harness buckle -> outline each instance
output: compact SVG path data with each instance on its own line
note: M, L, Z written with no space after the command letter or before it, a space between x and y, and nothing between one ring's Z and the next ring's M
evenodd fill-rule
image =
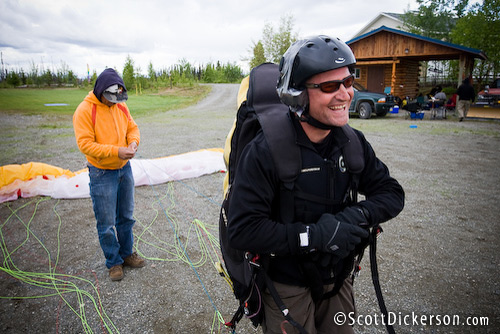
M250 263L249 264L259 269L262 267L258 261L260 260L260 256L258 254L256 255L251 254L253 253L247 252L246 251L245 256L246 260Z

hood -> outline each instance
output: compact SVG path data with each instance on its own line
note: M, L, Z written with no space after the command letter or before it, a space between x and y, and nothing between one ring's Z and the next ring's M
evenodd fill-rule
M117 84L123 87L126 92L126 88L122 79L116 71L112 68L108 68L101 73L96 80L95 85L93 91L96 97L101 101L101 96L104 91L109 87L113 85Z

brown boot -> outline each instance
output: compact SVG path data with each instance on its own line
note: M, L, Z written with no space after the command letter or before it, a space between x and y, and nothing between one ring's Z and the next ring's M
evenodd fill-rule
M109 271L109 276L112 281L118 281L124 278L123 267L121 263L120 265L116 265L110 268Z
M140 268L145 266L145 260L138 256L139 255L135 252L131 254L131 255L124 259L124 261L123 265L125 266L129 266L133 268Z

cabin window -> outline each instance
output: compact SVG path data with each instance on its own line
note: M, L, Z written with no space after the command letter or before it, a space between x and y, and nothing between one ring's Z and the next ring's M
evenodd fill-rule
M359 79L361 76L361 72L360 68L355 68L354 74L355 78L355 79Z

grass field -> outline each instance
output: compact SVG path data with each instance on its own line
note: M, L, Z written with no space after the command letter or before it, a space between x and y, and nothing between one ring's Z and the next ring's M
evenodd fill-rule
M90 89L74 88L34 89L27 88L25 89L0 89L0 112L13 112L31 115L36 114L40 114L69 115L73 114L76 108L85 97ZM197 85L192 87L182 88L165 89L154 93L150 92L137 95L133 92L129 90L129 98L127 104L135 118L157 112L182 108L195 103L204 98L210 92L210 86L206 85ZM67 104L59 106L46 106L46 104Z

